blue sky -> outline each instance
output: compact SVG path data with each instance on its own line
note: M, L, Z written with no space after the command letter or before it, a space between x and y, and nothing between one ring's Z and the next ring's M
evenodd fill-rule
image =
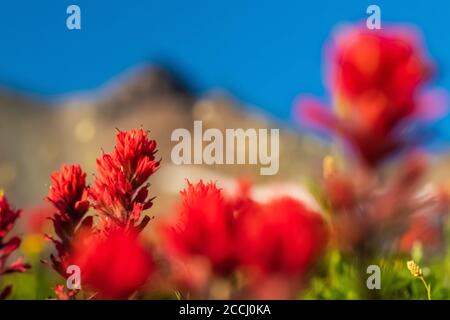
M175 68L185 77L192 80L192 85L199 94L215 88L225 88L247 103L261 107L277 117L284 119L289 117L293 100L298 93L307 92L321 96L325 95L322 79L322 48L333 27L340 23L360 21L366 18L366 8L370 3L381 6L382 22L398 22L414 24L423 31L428 51L438 64L441 72L434 84L450 90L450 1L443 0L391 1L299 1L229 0L225 1L199 0L134 1L50 0L32 1L16 0L0 4L0 84L47 97L85 90L92 90L134 65L144 62L163 61ZM66 9L72 3L81 7L82 30L70 31L66 28ZM440 124L440 129L447 128L447 124Z

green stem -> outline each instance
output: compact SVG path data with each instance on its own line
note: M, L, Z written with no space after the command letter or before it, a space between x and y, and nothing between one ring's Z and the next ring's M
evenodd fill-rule
M420 278L422 281L427 291L428 300L432 300L431 297L431 284L427 284L427 283L422 275Z

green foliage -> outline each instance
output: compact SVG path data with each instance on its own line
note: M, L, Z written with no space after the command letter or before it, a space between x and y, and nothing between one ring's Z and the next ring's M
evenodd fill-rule
M25 273L20 273L8 275L5 279L5 284L13 284L13 289L12 294L7 298L13 300L39 300L53 298L55 297L53 289L57 282L62 282L62 280L55 273L55 272L46 266L40 261L40 257L35 255L29 255L25 257L27 262L29 262L33 267Z
M344 256L336 250L329 253L321 265L317 267L315 276L311 278L308 286L299 297L303 299L364 299L427 300L427 291L422 281L411 274L406 266L406 262L413 258L405 255L398 255L387 258L380 258L364 263L353 256ZM431 293L432 299L450 299L450 255L448 252L445 257L435 257L427 261L423 258L418 261L423 269L426 282L431 285ZM381 290L369 290L366 285L367 278L371 275L366 273L365 267L371 264L379 265L381 272Z
M318 275L312 278L308 288L301 297L305 299L360 299L359 292L358 276L354 267L337 251L331 251L325 258L323 263L318 268Z

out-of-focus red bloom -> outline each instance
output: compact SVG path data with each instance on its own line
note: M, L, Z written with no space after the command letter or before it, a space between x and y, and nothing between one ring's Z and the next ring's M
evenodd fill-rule
M278 275L289 278L303 275L326 246L328 234L326 225L321 215L308 209L298 201L287 197L273 200L266 204L260 205L258 210L253 210L244 214L240 219L238 237L236 247L241 264L255 268L259 272L266 275Z
M399 248L401 251L409 253L415 244L419 244L426 248L426 252L435 252L441 250L444 244L444 226L448 211L449 200L447 191L440 188L435 189L437 190L431 190L420 196L418 200L420 209L410 217L407 230L400 239Z
M426 169L426 162L424 156L418 152L404 159L394 175L381 184L378 178L373 176L370 171L353 168L349 171L338 171L324 177L327 196L333 213L331 215L334 239L342 251L365 250L371 252L379 246L386 243L395 245L399 230L404 230L406 225L409 221L411 212L415 212L425 205L417 200L416 192ZM335 183L335 178L345 184ZM342 192L346 196L342 198L338 197ZM350 189L348 193L344 188Z
M54 289L54 291L59 300L69 300L74 299L77 293L75 290L70 290L66 289L64 285L60 284L57 284Z
M97 293L96 298L103 299L126 299L137 290L142 287L154 271L154 264L151 256L138 241L137 234L123 230L124 229L115 228L106 235L101 234L91 237L87 240L82 237L77 240L73 256L72 263L79 266L81 271L81 282L83 286Z
M220 274L226 274L233 270L236 265L235 248L235 237L236 219L231 205L226 202L217 186L213 183L204 184L201 180L198 184L194 185L188 182L188 187L181 192L182 201L179 213L179 217L180 221L176 227L169 229L167 234L170 247L176 255L187 256L199 256L206 257L209 261L214 271Z
M26 218L26 223L27 233L32 234L41 234L45 232L48 228L50 224L49 218L54 214L54 207L48 204L44 205L38 206L25 210L24 211L24 218Z
M169 242L176 253L186 256L199 256L207 258L214 271L220 275L226 275L235 270L242 267L248 270L255 269L262 275L282 275L287 277L296 276L303 274L323 249L327 241L327 229L324 221L320 215L308 209L300 202L291 198L277 198L267 203L257 203L250 199L223 198L221 191L212 183L205 184L201 181L196 185L189 184L186 190L181 193L183 201L180 211L180 222L178 226L170 230L168 234Z
M8 201L4 195L0 193L0 276L11 273L20 272L24 272L31 267L20 258L13 262L8 264L7 261L11 254L18 249L21 243L21 239L16 236L6 240L5 238L14 226L17 219L19 218L21 211L12 209ZM12 286L8 286L1 291L0 292L0 300L5 299L11 292Z
M436 221L436 223L432 223L429 217L422 216L414 218L408 230L401 238L399 246L400 250L409 253L415 244L420 244L426 247L433 248L441 245L443 240L443 236L441 226L442 221Z
M324 188L330 204L332 208L338 209L347 208L351 207L357 199L357 195L355 183L359 179L356 179L357 175L353 172L352 173L354 178L353 181L337 170L335 158L331 156L324 157L323 166L323 176Z
M332 115L314 99L307 99L300 102L301 116L338 134L350 144L359 157L369 165L374 166L391 154L409 143L408 138L401 135L399 131L405 122L423 114L424 106L422 102L430 99L423 99L423 87L432 74L432 68L423 53L417 36L410 30L404 31L388 28L380 30L367 30L366 28L354 27L343 31L336 37L329 55L328 81L338 112L339 116ZM435 105L426 105L429 110Z
M56 257L53 253L50 257L52 263L52 267L61 275L66 278L66 271L68 255L72 252L72 241L80 230L91 229L93 221L91 216L84 218L89 208L89 202L87 199L88 193L86 185L86 175L78 165L63 165L60 170L53 173L51 177L53 184L50 189L47 199L54 205L57 210L50 218L52 220L55 233L58 238L48 235L45 236L52 241L56 247L57 253Z
M329 80L332 92L338 99L351 106L350 115L358 118L358 124L365 130L374 131L383 135L389 133L401 121L414 113L417 109L419 91L425 82L430 78L432 71L430 63L426 60L416 36L411 32L387 29L373 31L365 28L358 28L342 32L336 40L331 63ZM344 116L347 110L343 110Z
M116 146L112 154L103 154L97 161L97 175L93 186L90 191L90 195L93 201L95 209L99 211L101 219L105 229L109 229L114 226L123 227L132 227L139 231L143 229L150 219L147 215L141 220L142 211L151 207L153 199L148 199L148 185L144 185L148 179L159 167L159 161L155 161L156 145L156 141L148 139L147 134L142 128L137 130L121 131L117 134Z

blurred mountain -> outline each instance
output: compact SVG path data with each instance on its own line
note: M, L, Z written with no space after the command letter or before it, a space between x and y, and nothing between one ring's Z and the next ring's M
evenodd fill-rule
M121 75L98 90L87 94L75 95L51 102L4 89L0 91L0 185L18 207L28 207L39 204L46 195L50 184L49 175L63 164L80 163L92 181L95 170L95 160L103 151L110 152L114 146L116 129L124 130L140 127L150 130L150 136L158 141L158 154L162 159L162 169L151 178L153 196L157 196L155 212L166 209L172 199L185 184L185 178L195 181L201 178L217 180L224 184L231 184L234 177L246 177L258 183L282 181L299 182L312 175L318 174L322 168L319 160L328 150L318 142L302 136L258 111L241 105L226 93L216 92L197 98L186 84L164 69L153 67L141 67ZM239 128L280 128L280 169L276 176L259 176L260 165L188 165L176 166L171 163L170 152L175 143L170 140L172 131L177 128L185 128L193 132L193 120L203 120L203 130L213 127L221 130Z

